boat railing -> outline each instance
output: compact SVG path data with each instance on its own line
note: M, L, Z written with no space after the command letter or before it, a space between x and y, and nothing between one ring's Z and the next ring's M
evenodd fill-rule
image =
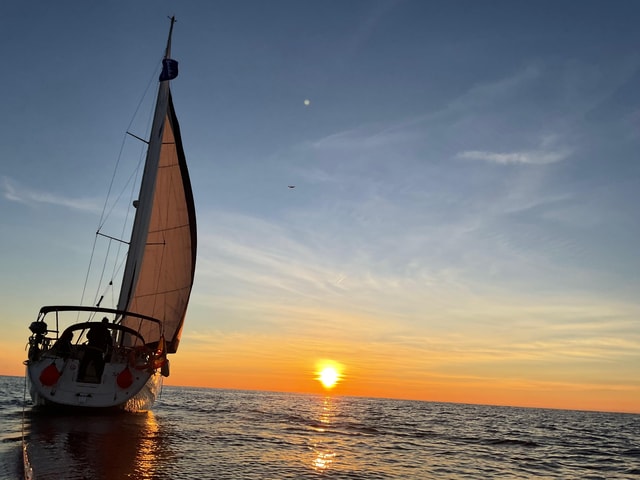
M105 359L116 362L129 362L144 364L157 348L162 338L162 323L157 319L143 314L122 310L99 307L59 305L42 307L35 322L30 325L31 335L29 339L29 347L28 360L35 360L42 357L58 357L77 358L82 357L87 349L93 348L88 341L89 331L97 325L101 325L108 330L110 338L104 347ZM113 315L113 321L109 321L106 316L104 321L92 320L98 315ZM54 318L54 324L50 328L46 321L50 318L51 314ZM132 325L137 325L138 329L122 324L123 320ZM83 313L88 315L89 320L79 318ZM68 313L67 318L61 318L63 313ZM70 320L69 316L76 317Z

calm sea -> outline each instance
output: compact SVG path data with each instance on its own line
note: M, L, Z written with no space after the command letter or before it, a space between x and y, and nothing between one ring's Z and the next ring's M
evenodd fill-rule
M323 477L341 479L470 479L501 478L623 479L640 478L640 415L483 406L347 397L332 397L264 392L166 387L151 413L80 416L44 414L25 409L24 424L28 455L36 480L85 479L301 479ZM24 379L15 377L0 377L0 406L2 418L0 478L22 479L22 439Z

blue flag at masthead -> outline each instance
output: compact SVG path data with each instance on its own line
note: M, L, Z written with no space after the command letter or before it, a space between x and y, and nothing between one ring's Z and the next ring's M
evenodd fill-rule
M178 62L175 60L167 58L162 60L162 71L159 80L160 81L172 80L178 76Z

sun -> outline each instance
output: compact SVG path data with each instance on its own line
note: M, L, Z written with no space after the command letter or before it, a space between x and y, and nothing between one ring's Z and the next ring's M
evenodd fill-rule
M319 374L319 379L325 388L331 388L335 386L338 380L339 375L335 368L331 367L325 367Z
M339 381L341 380L342 376L341 372L342 368L338 363L330 361L330 362L325 361L318 364L317 376L316 379L322 384L325 389L331 389L336 386Z

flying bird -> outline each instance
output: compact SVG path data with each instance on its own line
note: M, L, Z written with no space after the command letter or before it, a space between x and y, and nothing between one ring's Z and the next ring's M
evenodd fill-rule
M295 188L295 185L288 185L288 188L292 189Z

